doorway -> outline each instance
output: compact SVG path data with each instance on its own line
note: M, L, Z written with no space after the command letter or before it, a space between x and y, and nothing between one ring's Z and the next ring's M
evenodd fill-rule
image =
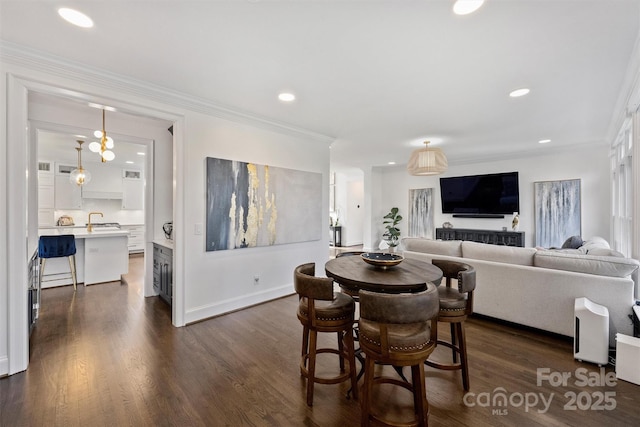
M31 177L38 175L32 172L37 171L35 139L32 133L34 129L29 127L29 94L43 94L85 102L89 99L104 101L103 99L16 77L9 73L7 87L7 178L11 183L7 190L7 204L13 208L8 211L7 224L7 243L11 250L7 254L7 274L9 290L7 305L7 344L7 371L9 375L25 370L28 364L28 328L23 327L27 318L28 298L26 288L28 281L28 257L24 254L32 254L37 246L37 195L37 179L32 179L23 171L32 171ZM144 107L127 105L123 100L118 106L141 117L164 121L178 130L182 128L182 121L179 115L174 115ZM169 182L174 183L173 171L174 157L176 151L182 159L182 135L177 131L175 136L169 138L171 148L166 150L169 154ZM174 304L174 325L182 326L184 316L181 300L179 304ZM147 205L154 208L157 206L152 197L156 183L150 182L145 202L150 201ZM152 286L150 278L152 269L150 262L145 262L145 287ZM145 214L145 223L151 227L154 222L154 209L146 209ZM181 281L176 280L177 297L182 298ZM145 251L150 253L151 244L148 238ZM173 225L180 228L180 218L176 218ZM181 269L178 265L176 273L181 275ZM173 199L169 209L173 212ZM149 172L154 171L152 163ZM179 240L176 249L180 251ZM183 182L179 176L178 182Z

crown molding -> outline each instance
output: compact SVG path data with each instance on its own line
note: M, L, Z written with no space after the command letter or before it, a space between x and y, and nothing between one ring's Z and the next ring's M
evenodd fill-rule
M278 121L217 103L211 100L197 97L115 73L99 69L7 41L0 40L0 62L24 67L31 70L83 83L89 85L170 105L176 107L267 130L292 136L308 138L324 143L331 144L336 138Z

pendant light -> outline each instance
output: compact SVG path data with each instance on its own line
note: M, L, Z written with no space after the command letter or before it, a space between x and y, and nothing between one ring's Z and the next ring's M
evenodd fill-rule
M114 142L112 138L107 136L105 128L105 109L103 109L102 114L102 131L98 130L94 132L94 136L100 138L100 142L93 142L89 145L89 149L93 152L101 154L101 162L111 161L114 160L115 156L114 152L110 150L114 148Z
M409 160L407 167L408 172L412 175L422 176L435 175L440 174L446 171L448 167L448 162L446 157L442 150L438 148L430 148L429 145L430 141L424 141L425 147L414 151Z
M82 167L81 158L82 144L85 142L81 140L77 140L78 145L75 149L77 150L78 160L78 164L77 169L73 170L70 174L70 182L81 186L87 183L91 180L91 174Z

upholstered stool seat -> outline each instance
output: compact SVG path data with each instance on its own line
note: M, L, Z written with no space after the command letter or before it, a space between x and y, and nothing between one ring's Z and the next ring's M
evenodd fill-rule
M315 300L315 316L317 321L325 322L334 321L338 321L338 322L354 318L355 302L350 296L340 293L336 293L333 301ZM308 320L308 299L305 297L301 297L298 310L298 315Z
M71 234L63 235L40 236L38 247L38 254L40 270L39 273L39 290L43 282L49 280L44 280L46 260L53 258L60 258L64 257L68 258L70 272L68 273L73 282L74 290L77 288L76 263L75 257L76 251L75 236ZM46 276L56 276L54 280L62 278L65 273L50 274Z
M365 355L365 377L362 392L361 404L362 410L362 426L369 426L372 420L391 426L427 426L428 408L425 383L424 362L437 346L437 317L439 309L437 288L431 283L425 291L411 294L388 294L365 291L360 291L360 345ZM414 422L410 423L393 421L376 416L372 410L372 396L374 385L389 384L402 387L411 391L414 398ZM402 381L396 377L374 376L375 364L392 365L396 367L411 366L411 382Z
M303 326L303 334L300 367L301 375L307 379L307 405L312 406L313 402L314 383L327 384L335 384L350 380L354 398L358 399L353 330L355 311L355 301L346 294L333 292L333 280L329 278L315 277L315 263L309 263L298 266L294 271L294 287L300 298L297 311L297 316ZM332 377L316 377L316 355L322 353L331 353L339 356L340 373ZM317 335L320 332L336 333L338 338L337 349L327 347L317 348ZM345 370L345 360L349 368Z
M449 370L461 370L464 390L469 391L469 380L468 359L464 323L473 310L473 292L476 286L476 273L474 267L464 263L447 260L432 259L432 264L442 269L446 284L438 286L440 306L438 321L450 323L451 341L439 339L438 344L452 349L452 363L443 363L430 360L424 361L427 365L438 369ZM457 282L455 287L453 281Z
M466 309L468 300L466 293L461 293L456 289L444 286L438 287L438 291L440 302L440 317L449 316L457 316Z

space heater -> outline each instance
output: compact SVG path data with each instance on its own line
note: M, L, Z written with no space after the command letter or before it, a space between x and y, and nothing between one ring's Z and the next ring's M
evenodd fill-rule
M592 362L602 366L608 364L609 344L609 313L607 307L595 303L584 297L575 299L574 310L574 358L580 361Z

